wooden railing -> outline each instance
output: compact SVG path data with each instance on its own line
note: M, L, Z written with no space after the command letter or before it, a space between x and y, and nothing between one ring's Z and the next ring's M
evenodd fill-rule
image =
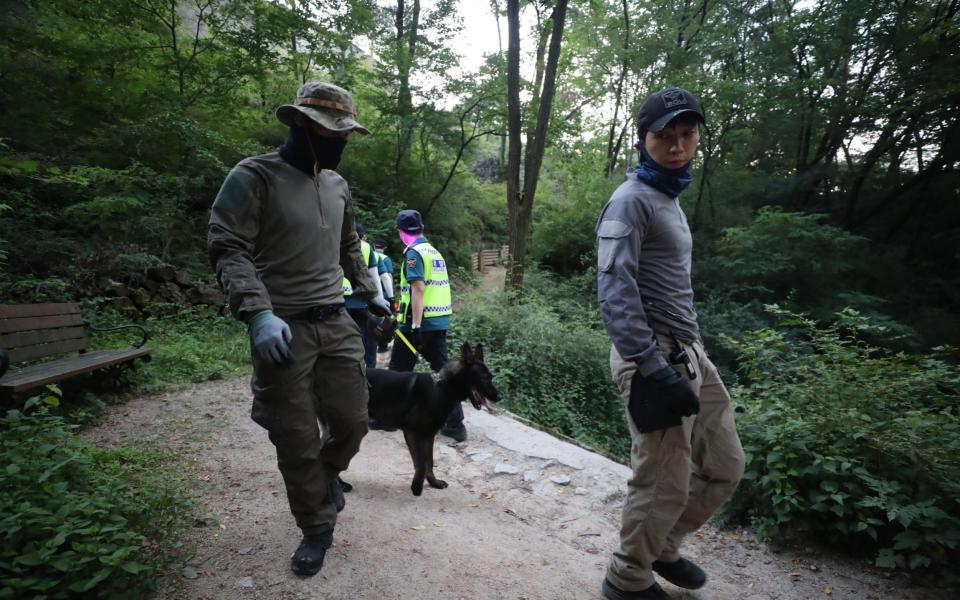
M501 265L505 263L509 254L509 246L505 245L494 249L483 249L471 255L471 260L472 268L477 271L483 272L485 267Z

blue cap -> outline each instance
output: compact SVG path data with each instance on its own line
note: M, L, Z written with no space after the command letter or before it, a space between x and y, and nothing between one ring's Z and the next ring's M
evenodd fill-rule
M421 214L416 210L410 209L406 209L398 212L396 219L396 224L398 229L407 233L416 233L422 231L423 227Z
M656 133L663 130L673 119L684 113L693 113L701 123L706 123L704 114L696 97L687 90L676 87L670 87L654 93L646 98L638 114L637 123L639 135L642 141L648 131Z
M366 233L365 227L361 224L359 223L355 223L355 228L356 232L359 237L363 237Z

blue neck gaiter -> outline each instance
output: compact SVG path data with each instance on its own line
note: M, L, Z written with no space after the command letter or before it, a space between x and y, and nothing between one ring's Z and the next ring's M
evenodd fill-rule
M644 147L640 145L640 161L635 170L636 175L641 180L662 192L672 197L678 196L693 180L692 161L678 169L668 169L657 163L647 152Z

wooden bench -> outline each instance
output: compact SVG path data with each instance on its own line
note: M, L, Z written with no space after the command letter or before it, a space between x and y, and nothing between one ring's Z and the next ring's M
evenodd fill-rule
M15 393L99 369L132 366L134 359L150 360L150 350L140 347L147 341L149 334L145 328L135 324L104 328L99 328L83 321L78 303L47 303L36 304L0 305L0 351L6 353L10 364L73 352L79 353L54 360L6 370L2 364L8 362L0 357L0 396L8 397ZM88 331L112 331L133 328L141 330L141 340L132 348L88 351Z

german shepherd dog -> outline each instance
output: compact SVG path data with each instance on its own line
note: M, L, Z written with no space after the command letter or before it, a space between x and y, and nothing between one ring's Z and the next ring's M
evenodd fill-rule
M477 411L483 407L493 413L491 402L499 401L499 393L494 386L492 375L484 363L482 344L472 348L469 343L463 343L460 358L448 362L441 370L435 380L430 374L391 371L380 369L367 369L367 377L370 390L368 410L370 415L386 428L398 428L402 430L415 468L411 489L415 496L421 495L425 478L431 487L439 489L447 488L448 483L435 477L433 470L434 463L433 454L435 437L448 415L456 404L468 398Z

